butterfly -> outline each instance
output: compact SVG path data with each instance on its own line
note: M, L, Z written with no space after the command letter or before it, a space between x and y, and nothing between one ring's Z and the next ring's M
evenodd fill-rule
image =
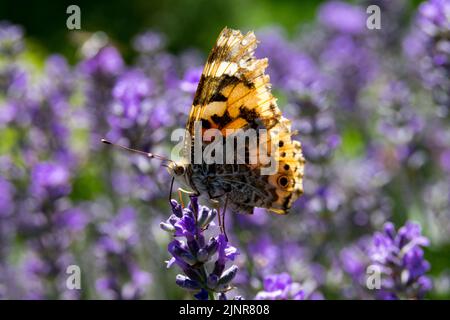
M278 142L277 167L274 173L270 175L261 174L261 164L215 163L192 163L193 149L192 140L185 141L184 158L191 154L191 160L169 165L169 171L173 177L192 190L195 195L204 195L222 204L227 203L232 211L251 214L255 207L265 208L279 214L287 214L294 201L304 192L302 183L305 162L300 142L292 140L291 122L283 117L272 94L269 76L264 73L269 63L267 59L257 59L254 53L258 42L253 31L244 35L238 30L223 28L207 59L196 91L186 127L190 137L195 137L194 124L200 122L203 128L220 130L226 137L226 130L264 130L277 133ZM203 141L204 148L211 142ZM246 147L256 148L256 145Z
M269 63L267 58L259 59L254 56L258 41L252 31L244 35L239 31L224 27L220 34L206 61L194 98L186 126L186 135L181 161L170 161L167 167L169 172L175 180L188 190L182 190L216 204L220 207L227 207L234 212L252 214L255 207L265 208L278 214L287 214L293 203L303 192L303 179L305 162L300 142L292 139L291 122L283 116L272 94L269 76L264 73ZM231 163L196 163L192 160L197 152L194 147L194 140L212 128L227 137L229 133L237 131L245 133L252 129L258 132L265 131L265 135L256 133L259 140L267 139L267 155L276 159L276 167L271 174L263 174L262 169L268 166L262 162L242 163L234 156ZM260 155L261 151L258 147L262 141L257 141L253 144L246 143L243 149L247 159L250 153ZM201 139L201 153L213 142ZM201 131L196 132L196 124L201 124ZM146 153L147 156L158 157L154 155Z

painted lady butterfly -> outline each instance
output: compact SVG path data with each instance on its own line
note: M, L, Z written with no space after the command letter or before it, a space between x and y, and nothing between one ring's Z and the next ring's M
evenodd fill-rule
M220 34L208 58L198 85L186 127L187 136L184 141L183 160L176 162L169 160L168 169L173 178L171 188L174 180L191 190L184 191L210 201L226 210L227 205L235 212L251 214L255 207L265 208L278 214L287 214L292 204L303 192L303 178L305 161L303 157L300 142L292 140L291 122L283 117L270 90L269 76L264 73L268 63L268 59L257 59L254 54L258 42L253 32L242 35L240 31L224 28ZM267 165L259 161L254 162L242 161L234 154L231 162L218 162L212 163L192 161L197 152L194 141L200 134L201 154L215 141L206 141L203 136L206 130L218 130L226 139L230 132L247 132L254 129L258 141L253 144L246 141L244 149L244 160L248 160L250 154L256 154L260 160L262 140L266 139L266 152L269 157L275 158L275 170L270 174L262 174ZM137 152L152 158L168 160L160 156L119 146L129 151ZM196 124L201 124L201 131L196 132ZM103 139L104 143L113 144Z
M240 31L224 28L220 34L215 45L209 55L196 91L186 128L191 137L195 137L195 123L200 121L203 130L213 128L219 130L226 137L229 129L246 131L251 128L256 130L265 129L269 134L275 132L278 141L277 168L272 175L261 175L262 164L229 163L195 164L190 160L194 155L193 139L186 139L184 153L185 161L169 164L169 171L175 179L191 189L194 194L212 199L220 205L228 205L235 212L252 214L255 207L265 208L278 214L287 214L292 204L303 192L302 183L305 163L300 143L291 139L292 134L290 121L283 117L270 90L269 76L264 73L268 63L268 59L257 59L254 54L258 42L253 32L242 35ZM257 145L246 145L246 153L250 152L249 148L257 148ZM203 141L203 150L211 142Z

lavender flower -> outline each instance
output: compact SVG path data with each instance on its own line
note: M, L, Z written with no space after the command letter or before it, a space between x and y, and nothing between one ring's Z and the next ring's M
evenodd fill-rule
M79 291L70 291L65 287L66 269L70 264L77 264L75 258L69 250L77 234L83 232L88 220L84 211L71 205L67 197L71 189L71 176L67 168L60 163L50 162L41 162L33 166L31 173L32 181L25 196L25 201L22 197L17 197L17 206L15 220L18 234L25 239L28 248L26 257L22 262L24 281L22 285L27 294L23 296L31 299L60 298L79 298Z
M13 194L15 193L15 189L11 183L2 177L0 175L0 219L8 216L12 213L14 209Z
M378 299L423 299L425 294L430 290L432 286L430 278L425 275L430 268L430 264L425 260L424 256L423 247L429 245L429 240L421 234L420 225L410 222L408 222L396 232L393 224L389 222L385 224L382 232L376 232L370 240L361 240L358 245L344 250L341 252L344 268L352 277L356 281L361 285L365 285L365 279L363 273L369 265L378 267L381 272L381 288L374 289L375 295Z
M78 69L85 82L84 88L86 99L85 103L89 110L88 117L89 124L92 129L92 146L97 146L100 140L106 133L108 129L107 117L112 99L112 89L118 76L120 75L124 68L124 63L120 54L117 49L111 46L105 46L93 52L83 61L79 64Z
M320 7L318 18L321 24L332 30L349 34L359 34L364 32L366 28L366 22L367 16L362 8L340 1L329 1Z
M151 31L147 31L140 34L133 39L133 48L140 53L151 54L159 50L164 49L166 43L166 39L162 34Z
M430 269L430 265L424 258L424 253L422 247L429 245L429 240L421 234L420 226L412 222L408 222L396 232L393 223L386 223L383 232L376 233L373 237L372 243L368 253L372 263L381 267L384 277L382 280L382 287L377 296L384 299L399 299L403 298L416 299L420 299L424 297L425 293L431 289L431 280L424 274Z
M448 35L450 28L450 17L449 12L450 4L448 0L430 0L420 5L416 19L415 29L405 41L404 45L404 49L407 55L415 62L414 65L419 67L419 71L426 86L432 90L433 96L436 102L440 108L439 113L448 116L450 107L450 42Z
M24 255L19 259L17 267L20 272L12 272L10 267L4 269L10 276L8 294L16 298L79 298L79 292L67 290L65 285L66 269L70 264L76 264L76 259L69 249L74 240L75 235L84 229L87 219L83 211L78 209L68 197L72 189L72 180L76 162L69 147L68 140L70 129L67 122L69 111L69 101L73 92L73 82L71 70L63 57L56 55L49 57L45 62L44 72L35 84L35 70L25 65L20 59L19 53L22 49L22 30L17 27L5 27L3 23L0 29L2 46L4 41L9 42L8 53L1 57L6 57L8 64L0 67L2 111L6 110L0 122L6 126L6 130L15 134L10 151L18 156L11 157L15 162L5 171L10 187L9 197L5 189L3 196L5 201L1 209L8 219L2 217L0 236L5 247L13 246L17 236L25 243ZM13 192L13 207L6 202ZM2 260L9 261L8 257L3 257L2 251Z
M40 163L34 166L31 175L32 181L30 193L38 199L56 199L68 194L70 191L70 187L69 180L70 176L66 167L58 163L52 163L47 162L43 163Z
M309 56L299 50L296 45L287 41L286 37L282 30L275 28L263 30L257 35L261 38L261 42L257 48L256 54L261 57L267 57L270 61L267 73L271 76L271 81L275 88L280 88L286 90L290 90L301 89L312 82L317 79L317 70Z
M9 24L9 23L4 21L0 21L0 55L8 57L12 57L16 56L23 51L24 47L23 40L23 31L21 27L16 25Z
M352 234L359 233L364 231L368 232L378 229L391 215L392 201L388 196L380 191L384 187L391 181L391 176L384 166L377 159L377 155L369 151L367 156L360 159L356 159L338 164L339 171L337 174L336 190L340 190L342 198L340 202L340 207L336 211L332 218L337 230L339 230L340 237L348 236L351 238Z
M366 84L375 77L378 67L376 58L370 49L362 45L360 40L348 34L341 34L332 38L327 42L327 46L321 54L319 63L322 67L324 72L329 75L329 86L334 91L336 107L346 110L352 110L357 111L358 97L359 92L363 90ZM361 115L362 120L365 118Z
M215 299L214 293L224 293L230 290L232 287L231 283L236 275L238 270L237 265L231 265L226 269L227 261L233 261L238 253L236 248L232 247L228 242L222 233L217 236L211 237L206 242L206 230L212 225L212 221L217 214L216 210L211 210L203 206L199 206L197 198L192 197L189 206L183 209L175 200L171 201L172 209L173 213L167 221L161 223L161 228L173 234L175 239L169 243L168 248L169 253L173 256L168 263L168 267L174 264L178 265L184 274L177 275L176 282L179 286L189 291L196 292L195 298L200 300ZM182 241L178 238L184 238Z
M190 94L194 95L194 94L196 90L202 73L202 68L197 67L195 68L191 68L187 70L184 76L184 78L180 84L180 89Z
M98 78L103 77L105 78L119 75L122 71L124 67L124 63L120 54L117 49L111 46L105 46L92 54L91 56L87 57L87 60L83 61L80 67L83 72L84 73Z
M411 104L411 92L405 83L393 81L393 82L388 83L381 94L380 101L380 105L377 109L380 115L379 129L380 133L385 134L387 139L398 145L405 145L412 141L415 135L423 129L422 119L416 114Z
M138 299L143 297L147 291L151 280L150 274L140 268L136 260L136 254L135 249L138 243L139 239L137 232L137 218L134 209L128 207L122 209L111 221L103 224L100 228L101 236L98 241L96 253L99 258L104 275L96 281L96 288L101 297L109 299Z
M264 280L264 290L259 292L258 293L255 298L257 300L305 300L305 294L300 284L292 281L292 279L290 275L286 273L281 273L267 276Z
M120 138L128 140L127 143L134 147L146 150L152 146L152 136L150 129L156 130L158 126L151 123L158 120L156 112L156 108L150 100L152 93L154 93L154 84L152 80L146 77L144 73L138 70L130 70L120 76L112 90L113 99L112 111L108 118L109 125L111 129L107 135L109 139L116 141Z

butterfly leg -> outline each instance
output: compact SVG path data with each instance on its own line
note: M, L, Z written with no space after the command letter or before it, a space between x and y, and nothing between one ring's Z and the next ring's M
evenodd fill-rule
M185 208L184 201L183 203L183 198L181 190L178 189L178 194L180 202L182 206L182 208Z
M217 211L218 223L220 228L220 232L223 233L223 228L221 216L221 208L219 207Z
M180 199L181 204L182 202L182 206L184 209L184 204L182 199L182 195L183 193L188 194L190 198L194 197L198 197L199 195L200 194L194 191L189 191L182 188L178 188L178 192ZM194 214L195 222L197 223L198 216L198 212L194 212Z
M169 205L171 202L173 190L173 188L175 177L172 177L170 186L169 199ZM181 195L181 190L179 187L178 192L179 200L183 208L185 207L183 202L182 193Z
M169 199L169 203L170 205L173 189L173 188L175 177L172 177L170 186Z
M223 212L222 220L222 224L221 228L227 242L228 242L228 238L227 236L225 222L225 218L227 207L228 197L228 193L225 197L225 202ZM220 213L219 211L219 215L220 217Z
M189 191L182 188L178 188L178 191L180 191L191 196L197 196L198 198L199 194L197 192L193 191Z
M222 235L223 233L227 242L228 240L228 239L225 228L225 216L227 207L228 197L228 193L226 192L222 193L224 194L216 195L211 195L209 192L208 194L211 200L214 201L218 201L214 199L220 198L225 196L225 200L224 207L223 211L220 210L220 207L219 206L218 213L218 221Z
M183 204L182 193L187 194L191 197L194 196L199 196L198 192L190 191L180 188L177 189L178 193L179 199L181 203L183 208L184 208L184 202Z

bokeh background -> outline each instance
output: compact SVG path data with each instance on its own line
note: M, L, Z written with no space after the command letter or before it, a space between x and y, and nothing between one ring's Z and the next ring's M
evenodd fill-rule
M168 198L170 179L159 163L113 150L99 143L101 136L143 150L169 155L171 150L170 132L184 126L203 63L219 32L226 26L245 31L254 30L260 41L256 56L269 57L269 72L280 109L292 120L307 159L305 193L288 216L278 216L257 210L252 217L226 216L230 243L240 252L231 263L240 268L232 280L234 289L226 293L227 297L290 299L450 299L450 0L411 1L363 0L350 2L304 1L174 1L81 1L81 30L66 29L66 8L74 2L1 1L0 5L0 207L0 299L191 299L198 288L189 291L174 280L181 269L165 265L172 255L167 248L173 237L159 227L172 213ZM366 29L367 7L373 3L381 8L381 30ZM367 289L367 266L378 265L383 273L381 290ZM82 272L81 290L69 290L66 286L68 265L78 265Z

